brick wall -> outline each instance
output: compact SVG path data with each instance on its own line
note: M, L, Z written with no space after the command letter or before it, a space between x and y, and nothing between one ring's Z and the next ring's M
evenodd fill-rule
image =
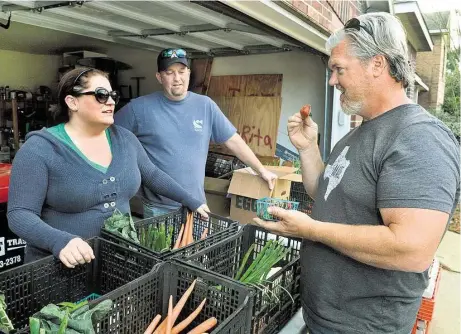
M427 109L434 109L443 104L444 98L445 77L446 57L446 44L445 40L446 36L439 34L437 35L431 35L434 46L433 47L433 51L427 52L421 52L417 53L416 68L416 72L429 87L429 92L420 92L418 103Z
M314 26L327 35L343 27L344 24L351 18L358 16L364 12L365 6L365 2L361 0L281 0L295 12L307 18L312 24ZM351 128L358 126L362 123L362 117L356 115L352 115L350 124Z
M362 124L363 118L361 116L357 115L352 115L351 118L350 124L350 128L352 129Z
M312 23L325 32L331 33L342 27L345 22L351 18L360 15L363 11L363 1L359 0L344 0L340 1L334 0L283 0L284 4L285 3L297 12L308 18Z

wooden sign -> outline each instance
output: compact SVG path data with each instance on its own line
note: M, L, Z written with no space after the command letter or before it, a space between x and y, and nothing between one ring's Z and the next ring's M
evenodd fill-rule
M252 150L256 154L260 156L274 156L276 147L278 128L281 110L281 97L251 97L245 96L229 97L221 96L213 98L223 112L237 129L239 134ZM220 145L211 144L209 150L225 153L229 153Z
M282 81L283 77L282 74L256 74L254 75L242 75L220 76L212 76L210 82L207 95L213 98L223 96L229 97L246 96L281 97Z

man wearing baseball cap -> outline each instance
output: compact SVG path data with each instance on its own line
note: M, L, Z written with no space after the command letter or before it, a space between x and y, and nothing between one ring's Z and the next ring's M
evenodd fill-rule
M215 102L206 96L187 91L191 73L186 51L180 48L169 48L161 51L157 58L157 70L156 77L163 88L162 92L158 91L151 94L134 99L115 114L115 123L128 129L136 135L145 149L152 162L172 177L182 186L187 189L198 199L205 200L204 183L206 159L210 140L219 144L223 144L245 163L253 168L268 184L269 188L273 188L276 175L264 168L260 162L251 150L237 133L236 129L224 115ZM144 218L155 216L167 213L178 208L180 204L164 197L158 195L143 187L142 191L144 210Z
M165 71L171 65L176 63L185 65L185 66L189 68L189 63L186 56L187 56L186 52L182 49L166 49L159 53L159 54L157 58L157 64L158 72Z

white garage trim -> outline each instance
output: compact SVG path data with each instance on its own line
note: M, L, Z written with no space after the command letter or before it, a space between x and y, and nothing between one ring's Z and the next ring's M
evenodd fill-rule
M284 9L274 2L266 0L260 1L245 1L233 0L231 1L220 1L227 5L257 20L270 26L303 43L308 45L317 50L326 53L325 44L327 37L301 19Z

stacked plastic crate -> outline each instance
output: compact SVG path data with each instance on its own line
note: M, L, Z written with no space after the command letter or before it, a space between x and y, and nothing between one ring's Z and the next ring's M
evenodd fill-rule
M88 300L88 307L92 308L99 303L109 299L113 302L111 310L102 319L93 321L93 327L96 333L115 333L122 334L143 333L156 314L168 315L168 302L171 295L175 306L195 279L196 285L177 320L181 322L206 298L206 303L204 308L187 328L192 328L212 317L216 318L217 324L210 333L215 334L247 334L250 328L252 304L250 298L250 291L245 287L224 276L185 266L178 263L169 263L100 238L94 238L87 241L95 251L95 258L91 263L78 266L72 269L67 268L51 255L47 257L0 273L0 291L4 291L7 314L18 334L30 333L29 326L29 318L49 303L72 302ZM50 316L49 320L59 324L65 322L58 317ZM79 322L74 320L72 326L77 326Z
M221 177L229 179L232 175L232 171L238 169L247 167L244 163L234 156L211 152L209 152L207 157L205 169L205 175L208 177L219 178Z
M276 236L263 229L251 225L247 225L231 237L193 254L187 258L178 260L191 268L212 274L223 275L229 278L234 283L243 284L235 278L243 261L245 261L244 271L251 267L259 253L261 253L265 245L271 241L279 241L290 250L263 282L257 286L253 285L248 286L252 292L250 297L251 311L251 328L249 333L260 334L277 334L290 319L294 316L301 306L300 297L300 279L301 271L299 257L301 245L301 239ZM250 256L245 260L245 256L253 244L254 249Z
M304 187L303 183L297 182L292 182L291 184L290 199L291 201L298 202L299 206L297 210L310 215L312 213L312 209L314 204L314 200L308 195Z
M193 219L192 234L195 241L189 245L178 249L170 249L174 244L180 233L181 225L185 225L188 211L186 208L181 208L176 211L159 216L144 219L135 222L134 226L138 235L141 235L141 229L159 228L164 225L167 231L170 227L173 229L173 234L170 247L162 251L155 251L144 246L138 244L104 228L100 229L102 238L136 251L158 258L165 260L173 257L178 258L186 258L199 251L205 248L213 245L234 235L238 229L238 223L228 218L223 217L210 213L208 219L204 219L198 213L194 213Z
M423 295L422 302L420 308L418 312L416 321L411 334L429 334L431 321L432 322L435 305L437 295L441 277L441 272L439 260L435 259L434 260L429 271L430 282Z

